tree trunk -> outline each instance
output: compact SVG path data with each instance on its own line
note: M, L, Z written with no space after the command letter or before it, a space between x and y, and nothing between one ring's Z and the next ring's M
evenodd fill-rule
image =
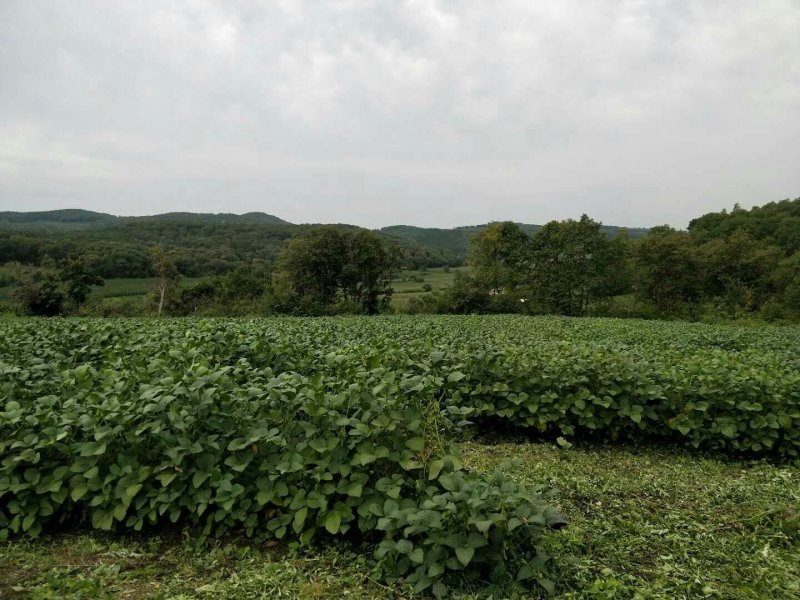
M160 297L158 309L158 316L160 316L163 308L164 301L166 289L166 286L162 286L159 288L160 296Z

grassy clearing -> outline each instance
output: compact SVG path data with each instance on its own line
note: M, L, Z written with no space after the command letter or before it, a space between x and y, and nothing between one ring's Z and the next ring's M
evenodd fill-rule
M558 563L561 597L637 598L800 598L800 468L771 465L762 461L740 462L665 450L592 446L584 449L558 450L549 445L503 443L493 447L469 444L464 449L472 465L483 470L517 457L522 464L507 470L514 478L527 483L541 482L559 490L555 502L564 512L571 525L561 533L549 536L551 555L573 557Z
M434 268L423 271L402 271L391 281L394 292L392 299L392 307L397 310L402 310L406 309L411 299L429 294L433 291L438 291L452 285L456 272L469 273L470 267L454 267L446 271L442 268ZM427 284L431 286L431 291L426 291L422 288ZM412 278L422 278L422 281L413 281Z
M89 300L108 304L112 304L121 299L130 299L142 298L156 288L156 278L119 278L117 279L106 279L104 285L93 287L89 296ZM9 308L13 306L11 295L14 286L0 287L0 308ZM196 282L199 278L181 278L180 287L188 286Z
M469 442L461 446L469 465L482 471L501 467L514 479L529 484L543 484L554 491L554 503L563 510L571 525L564 530L548 535L549 552L561 558L556 562L557 598L770 598L791 599L800 597L800 467L756 461L734 461L680 451L590 445L564 450L550 444L505 440L496 444ZM345 543L303 550L291 545L250 544L247 540L227 540L208 546L196 544L189 533L175 532L126 537L99 534L55 535L40 541L17 541L0 545L0 597L53 598L57 597L256 598L400 598L406 595L402 588L389 588L378 583L366 552ZM476 598L469 589L455 597Z
M156 284L156 278L129 278L125 279L107 279L103 286L92 288L91 298L96 299L114 297L142 296L153 291Z
M451 285L457 271L468 271L469 267L457 267L445 272L443 268L435 268L424 271L403 271L391 282L395 292L392 304L395 309L402 309L406 307L411 298L430 293L423 290L425 284L431 285L432 291L437 291ZM105 286L93 288L89 299L106 303L111 298L128 298L142 297L155 289L156 278L117 278L115 279L105 279ZM0 287L0 308L12 306L11 294L13 286ZM197 281L197 278L182 278L180 286L187 286ZM424 281L411 281L410 277L421 277Z
M433 268L422 271L414 271L406 270L399 272L392 281L392 286L396 293L406 293L421 292L423 287L426 283L430 285L434 291L442 289L451 285L457 272L469 272L469 267L454 267L446 271L442 268ZM413 281L413 278L421 278L423 281Z
M125 279L106 279L104 285L93 288L90 297L94 299L98 299L139 296L143 296L153 291L156 288L157 278L127 278ZM187 287L198 281L198 278L182 278L179 282L180 287Z

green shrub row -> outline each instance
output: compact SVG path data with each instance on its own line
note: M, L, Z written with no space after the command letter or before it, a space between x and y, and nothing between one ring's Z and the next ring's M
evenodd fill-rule
M266 340L255 334L222 345L223 361L242 355L255 364L272 365L309 374L322 373L344 378L355 363L410 373L436 373L445 383L440 393L452 405L471 409L470 418L484 432L497 420L554 436L588 435L608 440L659 441L716 451L762 455L790 459L800 456L800 327L733 328L698 324L587 319L508 317L411 317L370 320L353 319L269 321L274 336ZM330 348L348 348L333 364L328 358Z
M39 321L8 329L0 366L0 538L19 534L36 535L54 523L83 524L99 529L138 530L171 522L195 526L212 535L237 529L261 537L298 539L306 543L321 536L346 536L371 541L388 580L401 579L417 591L430 590L438 596L466 581L531 581L549 587L539 540L544 529L564 523L536 490L528 490L497 475L483 476L465 471L448 441L453 429L470 411L443 402L439 392L446 384L437 375L366 366L342 352L318 356L328 367L309 375L254 365L244 357L214 354L240 339L237 325L202 322L164 325L153 320L118 329L106 322Z
M371 542L388 580L399 579L438 594L465 580L532 580L548 587L539 541L544 530L562 522L537 490L525 489L499 476L464 471L449 440L464 427L484 429L497 420L555 435L593 435L610 439L665 441L697 447L794 459L800 449L800 333L799 327L747 329L686 324L584 319L507 317L409 317L312 319L60 320L13 319L0 322L0 536L38 533L54 523L76 523L104 529L135 530L171 522L195 526L210 534L240 529L251 535L310 541L321 536L346 536Z
M612 352L609 348L567 346L546 354L535 348L523 353L506 350L481 354L471 362L459 394L459 404L475 408L475 415L499 417L515 425L568 436L586 434L610 440L664 441L693 447L737 453L750 453L792 458L800 455L800 370L790 371L776 363L764 363L751 354L734 354L721 350L710 350L697 360L678 363L656 356L629 355L623 348Z

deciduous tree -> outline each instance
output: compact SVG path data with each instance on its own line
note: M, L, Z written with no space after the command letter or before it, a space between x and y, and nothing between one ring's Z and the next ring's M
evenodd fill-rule
M160 316L167 300L170 299L177 289L177 285L180 277L178 270L174 262L167 252L162 247L154 247L152 250L153 262L153 268L157 279L155 289L158 300L158 310L157 314Z
M513 288L520 284L525 278L526 265L529 257L529 238L518 225L509 221L504 222L494 222L471 238L470 247L469 263L473 268L474 277L479 284L488 289Z
M600 229L600 224L583 214L580 220L551 221L535 234L532 241L532 284L541 303L551 311L569 315L582 315L591 301L609 295L607 279L612 257L610 242Z

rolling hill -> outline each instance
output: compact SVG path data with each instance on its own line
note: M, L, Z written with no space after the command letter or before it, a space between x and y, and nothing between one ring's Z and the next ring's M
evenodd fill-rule
M28 264L40 264L47 256L57 261L72 253L82 254L95 271L107 278L148 277L151 269L149 249L156 245L171 249L176 256L179 267L185 275L195 277L228 271L242 262L272 261L285 241L308 230L311 224L292 224L274 215L258 212L244 214L175 212L148 216L124 217L78 209L32 212L0 212L0 265L12 261ZM378 234L400 247L405 267L412 268L462 265L466 261L471 236L483 229L486 225L468 226L444 229L397 225L375 230ZM542 226L533 224L519 224L528 234L534 233ZM619 227L603 226L609 237L617 234ZM631 229L631 237L638 237L646 233L646 229ZM354 227L339 223L338 227Z

